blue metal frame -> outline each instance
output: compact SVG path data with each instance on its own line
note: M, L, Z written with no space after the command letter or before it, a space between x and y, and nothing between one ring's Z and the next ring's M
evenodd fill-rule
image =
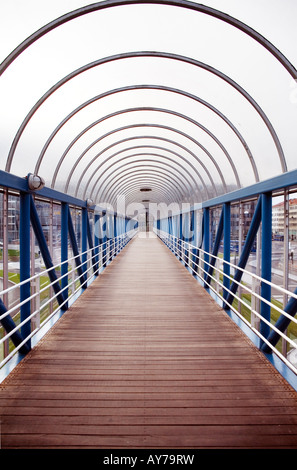
M67 263L68 257L68 214L69 208L68 204L63 202L61 205L61 264L61 274L62 278L61 281L61 285L65 298L68 298L68 261ZM68 308L68 301L66 301L63 307L66 311Z
M224 273L223 280L223 284L224 288L223 293L223 298L226 298L228 294L228 290L226 290L230 288L230 255L231 233L231 212L230 203L225 203L223 207L224 219L224 258L223 269Z
M30 194L26 193L21 193L20 196L20 283L30 278L30 205ZM30 281L23 283L20 287L20 303L25 302L21 305L20 312L20 316L21 322L27 321L21 328L21 334L24 339L31 334L31 320L27 320L31 313L31 302L28 300L31 294L30 285ZM31 338L26 343L29 349L31 349Z
M243 273L240 269L244 269L246 265L253 245L255 241L258 230L260 226L261 221L262 203L261 197L260 197L257 204L247 236L245 242L238 264L238 268L235 273L233 282L231 284L230 291L226 298L226 301L223 308L229 308L228 304L232 305L233 300L238 288L238 284L241 280Z
M42 228L37 211L32 195L30 195L30 218L36 239L37 239L42 256L47 270L49 270L48 275L53 286L59 305L62 306L65 300L64 296L64 292L61 292L61 288L56 274L52 260L45 237Z
M210 260L209 266L207 266L207 272L204 284L206 288L211 282L211 276L212 276L215 264L223 234L224 224L224 209L222 209L217 230L216 236L213 249L212 256Z
M272 246L272 193L266 193L261 195L262 201L262 231L261 264L261 277L271 283L271 268ZM270 302L271 300L271 286L263 281L261 284L261 296ZM271 310L270 305L263 301L261 301L260 314L268 321L270 321L270 316ZM260 333L266 338L269 336L270 328L262 319L260 322Z
M203 217L203 244L204 250L206 253L204 255L204 271L205 271L204 275L204 279L208 278L207 277L207 273L209 266L209 256L208 254L210 250L210 229L209 224L210 226L210 221L209 208L205 208L204 210Z

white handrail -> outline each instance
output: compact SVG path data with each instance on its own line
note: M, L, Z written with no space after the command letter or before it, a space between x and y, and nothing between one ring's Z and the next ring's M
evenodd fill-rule
M48 275L49 271L59 268L66 263L69 264L77 258L81 258L80 264L73 267L64 274L40 289L21 302L18 303L6 311L4 314L0 315L0 321L15 311L19 311L21 306L39 296L44 292L52 287L56 283L76 272L81 267L91 261L90 266L81 273L85 276L85 280L71 293L68 296L53 312L44 319L40 325L36 328L0 362L0 368L8 362L21 348L32 337L67 303L103 268L99 266L99 258L105 257L104 262L105 264L112 260L116 254L118 254L135 235L138 230L132 230L119 235L93 247L88 249L76 256L73 256L62 262L57 264L52 267L34 275L27 279L1 291L0 296L6 294L23 285L33 281L43 276ZM77 283L81 276L79 273L73 280L69 279L66 286L60 289L58 293L55 293L49 298L25 319L12 330L4 335L0 340L0 346L25 324L33 319L52 302L57 299L57 296ZM91 272L97 264L98 266L95 272ZM85 255L86 259L82 261Z
M222 263L227 264L235 270L239 269L243 273L255 279L259 282L265 282L273 288L296 299L297 295L284 288L264 279L257 275L220 258L192 244L166 232L154 228L155 232L159 237L187 267L189 267L194 274L215 293L217 297L229 307L262 341L266 343L277 356L281 358L292 371L297 375L297 368L279 351L272 345L267 340L238 310L223 297L219 291L220 288L229 293L239 302L249 310L254 315L279 334L292 348L297 349L297 344L265 318L257 311L242 298L235 294L218 279L207 272L208 267L212 267L215 272L235 283L247 292L262 302L264 302L276 311L290 319L293 323L297 324L297 320L282 309L250 288L247 284L236 280L214 264L211 264L211 259L219 260ZM188 263L184 250L188 250L188 258L195 257L197 262L192 259ZM210 282L206 282L203 275L209 276ZM211 281L215 281L217 288L211 285ZM209 261L205 260L205 255L209 257ZM198 253L193 252L194 248Z

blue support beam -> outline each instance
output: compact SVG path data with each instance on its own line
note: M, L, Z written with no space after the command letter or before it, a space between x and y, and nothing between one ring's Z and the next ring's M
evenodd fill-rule
M95 233L94 236L94 242L93 239L92 233L91 229L90 222L87 212L87 235L89 248L90 248L92 253L92 257L91 262L93 267L93 271L95 275L98 275L98 248L96 247L97 243L95 243ZM96 224L96 215L94 218L94 224Z
M224 288L223 293L223 298L226 299L229 291L225 290L230 288L230 255L231 233L231 214L230 203L225 203L223 207L224 219L224 228L223 232L224 238L224 254L223 259L224 257L223 270L224 271L223 284Z
M209 213L209 209L205 207L203 215L203 231L204 251L206 252L204 255L204 279L206 279L209 266L209 254L208 254L210 250L210 230L209 223L210 225Z
M1 323L6 332L9 333L15 329L16 325L10 315L9 314L7 315L1 319ZM16 330L10 337L10 338L13 343L15 347L17 347L23 342L23 338L19 330ZM30 351L30 347L25 343L20 347L19 352L24 355L25 355ZM0 316L4 315L7 311L7 309L2 300L1 298L0 301Z
M94 217L94 246L95 244L94 252L95 256L94 261L95 264L94 265L95 274L98 275L99 273L99 264L98 266L99 258L99 248L100 240L99 236L100 226L100 218L99 214L95 214Z
M88 216L87 209L83 207L82 211L81 224L82 224L81 229L81 239L82 247L81 245L82 257L82 271L84 275L85 279L87 276L87 254L86 252L88 248Z
M182 249L183 231L183 216L181 213L179 216L179 233L178 237L179 241L178 240L179 258L182 262L183 261L182 256Z
M291 322L291 317L293 318L297 312L297 299L292 296L283 311L290 316L281 315L275 324L275 326L280 332L284 333L286 329L287 329ZM272 346L276 345L280 338L280 334L274 330L272 330L269 335L267 339ZM272 351L269 345L265 343L261 347L262 351L266 353L271 353ZM297 287L293 293L297 296Z
M262 201L262 236L261 265L261 277L265 280L271 282L271 268L272 246L272 197L271 193L266 193L261 195ZM271 302L271 286L265 282L261 282L261 297ZM261 300L260 314L269 322L270 322L271 307L265 302ZM260 322L260 333L266 338L269 336L270 328L262 319ZM260 344L262 347L262 339Z
M20 196L20 283L30 278L30 206L30 194L26 193L21 193ZM31 315L31 304L30 300L26 300L31 296L30 281L28 281L20 286L20 302L25 302L20 309L20 314L21 322L25 321ZM31 334L31 320L28 320L21 328L21 334L24 339ZM31 338L26 343L29 349L31 348Z
M117 254L117 239L116 241L117 233L117 217L115 214L113 217L113 236L114 240L113 241L113 246L114 250L113 259Z
M80 282L82 287L86 288L86 280L82 266L80 257L76 238L71 215L69 208L68 210L68 231L71 245L73 253L75 257L75 261Z
M226 299L226 303L224 304L224 308L228 308L227 303L231 305L234 299L234 294L236 294L238 288L238 284L241 280L243 274L244 273L240 270L245 268L247 262L253 245L256 239L256 236L261 222L262 202L261 197L260 197L256 206L250 228L248 232L242 252L239 260L238 267L242 269L237 269L234 276L234 280L231 285L230 290L231 292L227 295Z
M106 267L107 259L107 217L106 212L103 212L102 217L102 223L101 232L100 243L102 247L102 267Z
M29 194L30 200L30 216L31 222L34 232L36 238L47 270L49 270L48 275L53 286L52 286L57 297L59 305L63 305L65 299L59 283L48 247L43 231L37 211L33 197Z
M69 298L68 297L68 261L67 263L68 257L68 219L69 207L67 203L62 203L61 206L61 264L61 286L65 299ZM68 308L68 301L64 305L64 309L67 310Z
M211 276L212 276L215 264L223 234L224 224L224 209L222 209L221 215L220 217L216 235L212 256L210 260L210 266L206 265L207 271L204 284L206 288L211 282Z

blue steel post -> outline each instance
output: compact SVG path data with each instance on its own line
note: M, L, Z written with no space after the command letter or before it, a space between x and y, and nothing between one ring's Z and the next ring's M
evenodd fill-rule
M87 209L83 207L82 212L82 227L81 231L82 241L82 271L86 278L87 278L87 253L86 253L88 245L88 231L87 227L88 221L88 216ZM87 287L87 285L84 286Z
M52 260L46 240L43 231L33 197L30 194L30 217L32 226L37 240L39 245L40 251L42 255L51 283L53 283L53 289L57 297L58 303L64 307L64 295L61 289L53 264Z
M252 247L255 241L256 237L261 221L262 201L261 196L258 201L248 233L246 237L245 243L238 263L238 267L241 268L236 270L233 281L230 288L230 292L227 297L226 303L232 304L234 298L234 294L236 294L238 287L238 283L240 283L243 273L241 269L244 269L248 260Z
M214 267L216 262L216 258L218 254L223 234L224 228L224 208L222 208L221 214L216 234L212 255L210 259L210 263L207 267L207 275L205 279L205 286L207 287L211 282L211 277L213 274Z
M210 240L209 219L209 209L205 207L203 217L205 218L203 219L204 223L203 225L204 231L203 237L204 245L204 251L206 252L204 255L204 279L206 279L209 266L209 253L208 255L210 248Z
M230 262L230 255L231 233L231 216L230 203L225 203L223 207L224 215L224 232L223 230L224 238L224 259L227 263L224 262L224 276L223 283L224 287L223 294L223 298L226 299L229 291L225 290L230 288L230 278L227 276L230 276Z
M179 241L179 258L182 262L183 261L182 250L183 231L183 217L182 212L179 216L179 237L178 235Z
M117 254L117 247L118 249L117 242L117 238L116 240L117 234L117 217L118 216L114 215L113 220L113 242L114 252L113 259Z
M98 275L99 273L99 268L98 264L99 258L99 242L100 244L99 235L99 229L100 219L99 214L95 214L94 217L94 252L95 256L94 260L95 268L95 274Z
M191 240L192 244L196 247L197 245L196 223L196 212L192 210L191 215L191 231L192 235ZM198 269L198 250L197 248L192 248L192 275L195 276Z
M262 234L261 267L261 277L271 283L271 268L272 246L272 197L271 193L262 194ZM270 302L271 300L271 286L263 281L261 284L261 296ZM265 302L261 300L261 316L270 322L271 307ZM260 322L260 333L266 338L269 336L270 328L262 319ZM261 340L261 347L263 343L263 340Z
M67 263L68 257L68 217L69 207L67 203L62 203L61 206L61 264L61 287L63 291L64 298L67 299L68 297L68 261ZM68 308L68 302L66 302L63 307L66 311Z
M26 193L21 193L20 196L20 282L24 281L30 277L30 194ZM20 314L21 322L25 321L30 316L31 310L31 304L29 300L20 307ZM24 301L30 297L30 280L20 286L20 302ZM31 334L31 322L29 319L21 328L21 334L24 339ZM31 349L31 338L25 344Z

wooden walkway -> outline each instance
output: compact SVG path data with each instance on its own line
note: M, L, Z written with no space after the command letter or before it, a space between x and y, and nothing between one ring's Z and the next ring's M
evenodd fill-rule
M128 245L114 261L85 292L29 355L14 370L1 386L1 448L72 448L120 449L243 448L297 448L297 394L283 379L162 243L156 238L137 238Z

